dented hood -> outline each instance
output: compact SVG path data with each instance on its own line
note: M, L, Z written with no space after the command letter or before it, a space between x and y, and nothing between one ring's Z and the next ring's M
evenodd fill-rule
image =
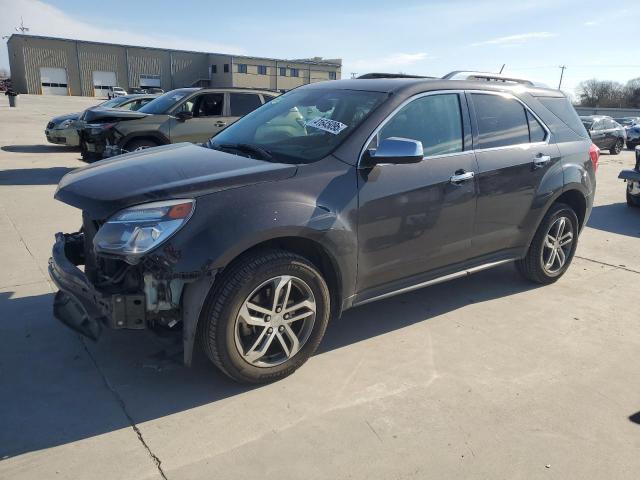
M281 180L295 175L297 169L295 165L277 163L235 155L187 143L157 147L115 157L70 172L61 179L55 194L56 199L85 211L93 218L105 219L121 209L133 205L158 200L178 198L193 198L222 190L264 182Z
M86 110L83 119L89 123L99 121L128 120L141 119L149 115L141 112L114 108L101 108L98 106Z

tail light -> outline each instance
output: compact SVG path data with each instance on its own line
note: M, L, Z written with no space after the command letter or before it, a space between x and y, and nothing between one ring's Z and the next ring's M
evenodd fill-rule
M594 171L597 171L599 158L600 154L600 150L596 145L592 143L590 147L589 153L594 169Z

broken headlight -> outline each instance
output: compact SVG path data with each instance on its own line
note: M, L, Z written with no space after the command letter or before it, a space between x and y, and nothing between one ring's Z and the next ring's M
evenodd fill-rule
M178 231L190 219L195 207L195 200L180 199L142 204L122 210L111 217L98 231L93 240L95 251L98 252L125 256L128 263L136 264L140 257L161 244Z

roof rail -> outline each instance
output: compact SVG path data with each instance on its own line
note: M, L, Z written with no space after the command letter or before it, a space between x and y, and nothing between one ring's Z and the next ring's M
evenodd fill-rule
M491 81L507 83L515 83L530 86L537 86L532 81L525 79L513 77L497 73L470 71L453 71L442 77L443 79L452 80L468 80Z
M399 73L369 73L358 76L357 79L373 79L394 78L436 78L434 77L414 75Z

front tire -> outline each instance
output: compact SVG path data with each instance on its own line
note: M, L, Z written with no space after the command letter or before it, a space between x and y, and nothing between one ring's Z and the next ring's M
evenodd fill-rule
M126 152L131 152L143 150L149 148L155 147L159 145L158 143L149 139L144 138L140 139L134 139L128 142L123 149Z
M577 217L573 209L564 203L555 203L545 215L533 239L526 256L522 259L516 262L517 270L527 279L540 284L550 284L556 281L565 273L569 266L576 250L579 230L579 225Z
M634 196L630 194L628 190L626 192L626 200L627 206L632 207L636 207L636 208L640 207L640 197Z
M224 373L236 381L255 384L272 382L288 376L308 360L317 348L325 332L330 317L330 295L326 282L315 266L304 257L282 250L268 250L247 255L225 270L214 286L207 299L200 321L201 327L199 332L207 356Z

